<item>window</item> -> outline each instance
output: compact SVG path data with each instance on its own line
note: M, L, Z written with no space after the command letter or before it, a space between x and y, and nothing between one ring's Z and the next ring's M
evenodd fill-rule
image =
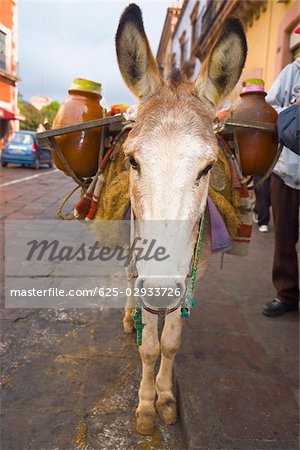
M5 70L6 70L6 34L2 31L0 29L0 69Z
M198 17L199 5L199 1L197 1L190 16L191 24L191 48L192 48L196 41L198 32L197 27L198 29Z
M171 62L171 70L175 70L176 68L176 53L172 53Z
M184 31L181 36L179 40L180 42L180 66L182 67L187 60L188 59L187 50L187 44L186 31Z
M11 137L10 136L9 142L19 144L30 144L34 143L34 140L32 135L30 134L26 134L18 132L14 132Z

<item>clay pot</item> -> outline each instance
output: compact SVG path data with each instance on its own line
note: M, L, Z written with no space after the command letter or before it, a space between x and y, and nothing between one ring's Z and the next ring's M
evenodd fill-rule
M239 150L239 154L242 172L244 176L255 175L263 175L271 165L276 155L278 143L276 130L273 132L253 129L237 128L236 134ZM235 106L231 116L237 120L241 120L255 122L262 122L276 124L278 115L276 111L265 101L266 92L264 92L263 80L254 79L246 80L243 84L244 87L239 100Z
M78 124L92 120L103 118L103 109L100 104L101 96L101 84L78 78L80 79L74 79L71 87L68 92L69 96L61 105L53 122L53 128L57 128L72 125ZM96 174L98 167L98 159L101 137L101 129L98 128L90 130L77 132L57 137L57 142L61 149L66 159L76 174L81 177L91 177ZM66 175L69 175L55 152L52 152L54 161L58 169L63 170Z

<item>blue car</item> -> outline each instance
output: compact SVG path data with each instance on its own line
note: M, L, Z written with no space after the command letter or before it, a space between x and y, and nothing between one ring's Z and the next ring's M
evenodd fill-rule
M51 151L50 149L37 146L36 133L32 131L27 131L23 130L19 131L13 132L10 138L9 138L2 151L1 158L1 166L4 167L9 163L25 165L29 165L39 169L42 164L48 165L51 169L53 165Z

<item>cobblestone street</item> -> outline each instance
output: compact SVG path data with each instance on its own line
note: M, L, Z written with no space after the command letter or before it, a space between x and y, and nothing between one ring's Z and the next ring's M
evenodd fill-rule
M298 446L298 405L297 401L299 340L298 313L288 313L281 317L270 319L261 314L262 306L274 296L271 276L274 230L266 234L259 233L255 228L249 256L244 259L225 255L224 268L220 270L220 256L214 256L207 275L197 287L197 304L190 320L185 322L181 348L176 359L174 376L179 407L177 425L166 428L157 421L156 433L150 437L139 436L134 430L134 414L140 377L140 363L134 335L125 335L122 330L122 311L115 309L41 310L9 309L4 307L4 221L27 219L55 219L58 205L75 184L58 170L9 167L0 169L1 219L1 370L2 384L1 407L1 450L12 450L129 449L249 449L296 450Z

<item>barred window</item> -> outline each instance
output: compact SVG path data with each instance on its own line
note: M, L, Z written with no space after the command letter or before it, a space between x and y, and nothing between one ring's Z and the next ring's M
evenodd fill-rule
M0 29L0 69L6 70L6 34L2 31Z
M198 18L199 8L199 1L197 1L190 16L191 24L191 50L195 43L198 36L198 22L199 16Z
M180 37L179 42L180 40L180 66L182 67L184 63L188 60L188 43L186 35L186 31L184 31Z

